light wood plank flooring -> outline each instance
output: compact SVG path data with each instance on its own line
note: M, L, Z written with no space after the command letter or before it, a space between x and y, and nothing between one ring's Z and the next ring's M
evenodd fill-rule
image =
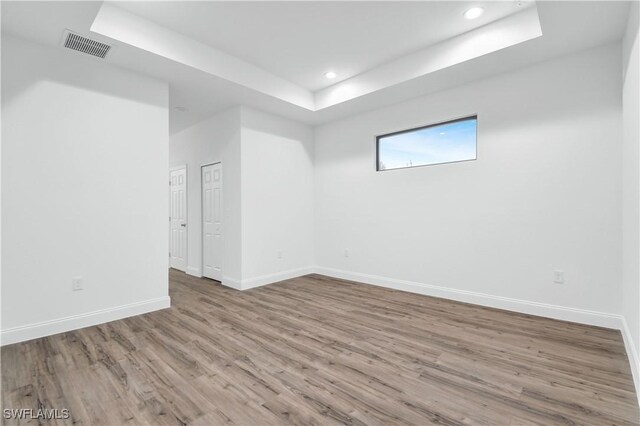
M57 423L94 424L211 425L224 424L251 425L299 424L309 425L542 424L639 424L639 412L628 362L620 333L616 331L518 314L312 275L240 293L216 283L174 271L170 272L170 292L173 306L169 309L2 348L2 400L4 408L69 408L71 419Z

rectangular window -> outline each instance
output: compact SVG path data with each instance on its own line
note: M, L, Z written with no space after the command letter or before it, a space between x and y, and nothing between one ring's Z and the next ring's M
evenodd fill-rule
M379 136L376 138L377 146L377 167L378 171L464 161L475 160L477 147L477 115L464 118Z

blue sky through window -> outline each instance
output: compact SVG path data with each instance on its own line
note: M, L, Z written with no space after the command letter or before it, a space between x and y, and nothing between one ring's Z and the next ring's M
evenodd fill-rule
M477 119L473 117L465 120L442 124L398 134L380 137L378 143L379 170L384 170L418 166L476 159L476 135Z

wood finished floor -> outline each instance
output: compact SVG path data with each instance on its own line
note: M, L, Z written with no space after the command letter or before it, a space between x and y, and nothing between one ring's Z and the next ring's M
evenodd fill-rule
M213 425L220 424L255 425L290 424L318 425L531 424L639 424L639 413L627 357L618 331L511 313L313 275L243 292L174 271L170 272L170 292L173 306L169 309L2 348L2 400L4 408L69 408L72 418L58 423L93 424Z

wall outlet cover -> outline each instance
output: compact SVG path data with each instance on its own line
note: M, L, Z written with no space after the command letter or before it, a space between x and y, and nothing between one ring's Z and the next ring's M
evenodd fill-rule
M76 277L73 277L72 280L72 290L75 291L83 290L83 278L80 276Z
M554 273L554 283L561 284L565 283L564 282L564 272L560 270L555 270Z

